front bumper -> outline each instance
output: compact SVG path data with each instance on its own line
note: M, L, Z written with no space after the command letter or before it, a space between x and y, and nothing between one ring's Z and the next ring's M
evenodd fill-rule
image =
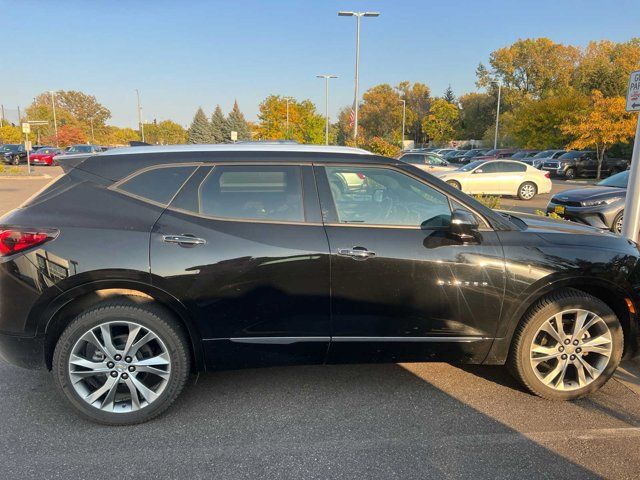
M572 206L556 203L552 199L548 204L546 209L547 213L555 213L568 220L602 229L611 230L614 220L621 207L618 205L613 204L601 206L582 207ZM564 213L559 213L557 207L564 208Z
M19 367L31 369L45 369L44 354L44 337L24 337L0 333L0 359Z

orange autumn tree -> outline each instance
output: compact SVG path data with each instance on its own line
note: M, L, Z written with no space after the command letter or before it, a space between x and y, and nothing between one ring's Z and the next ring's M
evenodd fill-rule
M561 131L574 139L567 145L567 149L580 149L595 148L597 155L597 178L600 179L602 162L606 151L613 145L621 142L625 142L632 138L635 132L636 117L625 110L625 99L621 97L604 97L600 91L594 90L591 95L591 105L581 113L561 126Z

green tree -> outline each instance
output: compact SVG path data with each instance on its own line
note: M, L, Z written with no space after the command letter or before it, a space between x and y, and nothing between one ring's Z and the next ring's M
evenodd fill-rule
M422 129L422 121L428 114L431 102L430 91L429 87L425 84L417 82L412 84L408 81L402 81L396 88L401 95L402 99L406 100L406 115L405 138L412 139L417 143L424 143L426 139Z
M227 125L229 132L236 131L238 140L249 140L251 139L249 126L238 106L237 101L234 101L233 107L227 118Z
M443 94L443 99L452 104L456 104L456 98L450 85L449 85L445 91L444 96Z
M211 118L211 126L213 141L215 143L222 143L230 139L229 126L227 121L222 110L218 104Z
M155 122L144 125L145 139L147 143L164 145L173 144L182 144L186 143L188 136L187 131L180 125L170 120L165 120L160 122Z
M213 142L211 127L209 122L202 108L200 106L195 114L192 122L188 130L188 134L187 143L192 144L205 144Z
M260 139L272 140L285 139L292 139L302 143L324 143L324 117L316 111L314 104L309 100L298 101L294 99L289 99L289 127L287 132L286 98L276 95L270 95L260 104L258 117L257 134Z
M473 92L462 95L459 99L460 109L459 134L460 138L469 139L482 139L485 133L490 126L494 125L497 101L497 97L488 93L477 93Z
M402 111L401 97L398 91L387 84L382 84L372 87L363 94L363 102L359 109L359 125L363 130L366 137L379 137L389 142L399 142L401 137Z
M22 143L24 136L19 126L15 126L5 123L0 128L0 144L7 144Z
M622 96L626 94L628 75L640 65L640 38L634 38L627 42L617 43L607 40L590 42L581 57L575 75L577 87L587 94L594 90L600 90L605 97Z
M458 108L450 103L443 99L437 99L432 102L429 115L423 121L423 130L433 142L442 143L452 140L456 131L456 126L459 116Z

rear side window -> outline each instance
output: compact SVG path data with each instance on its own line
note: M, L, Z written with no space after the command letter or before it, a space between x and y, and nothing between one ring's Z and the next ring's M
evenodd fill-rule
M140 172L129 179L118 185L118 189L138 197L162 204L167 205L182 185L189 177L193 172L196 167L192 166L173 166L169 167L159 167Z
M495 162L499 164L498 169L497 171L502 172L525 172L526 170L526 166L522 164L511 162Z
M216 166L199 187L199 213L206 216L252 220L284 221L303 222L304 218L300 166L251 166L237 165L235 166Z

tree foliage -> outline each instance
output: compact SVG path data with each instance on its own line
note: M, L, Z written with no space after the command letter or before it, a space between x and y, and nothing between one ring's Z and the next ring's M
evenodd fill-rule
M188 134L187 143L192 144L205 144L213 142L211 127L206 115L201 107L199 107L195 114L192 122L188 130Z
M59 127L58 129L57 142L55 134L48 137L44 137L43 142L47 144L55 145L57 143L59 147L64 147L76 144L82 144L87 143L88 139L87 136L80 126L72 124L67 124Z
M186 143L188 136L187 131L180 125L170 120L163 120L165 121L150 123L144 125L145 139L147 143L164 145L173 144L181 144Z
M260 104L259 109L257 130L258 138L265 140L293 139L301 143L310 143L317 144L324 143L324 117L316 109L313 103L309 100L298 101L294 99L289 99L289 127L287 131L287 103L286 98L278 95L270 95Z
M20 127L4 123L2 127L0 127L0 144L10 144L21 143L23 140L24 135L23 135Z
M591 96L589 108L579 115L567 121L562 125L561 130L574 139L567 146L568 148L581 149L592 148L596 150L598 158L597 178L600 178L601 164L605 152L614 144L627 141L634 136L636 123L636 116L625 111L626 102L623 97L606 98L600 91L594 90Z
M366 137L379 137L391 142L399 142L401 136L402 110L401 97L399 92L388 84L381 84L371 88L364 93L362 104L359 109L359 127L363 129Z
M237 101L234 101L233 107L227 118L227 127L229 132L236 131L238 140L249 140L251 139L249 126L238 106ZM210 140L215 142L215 139Z
M640 66L640 38L636 38L627 42L619 43L608 41L590 42L588 46L583 53L575 73L576 87L587 93L598 89L605 97L624 96L626 92L629 73Z
M388 157L395 157L400 154L401 149L396 145L390 143L379 137L372 137L364 146L364 148L376 154Z
M215 143L222 143L230 139L229 126L227 120L224 115L220 106L218 104L212 116L211 121L212 141Z
M456 126L459 116L458 108L450 103L443 99L435 99L431 105L430 112L423 121L422 129L429 137L433 142L442 143L452 140L456 131Z

